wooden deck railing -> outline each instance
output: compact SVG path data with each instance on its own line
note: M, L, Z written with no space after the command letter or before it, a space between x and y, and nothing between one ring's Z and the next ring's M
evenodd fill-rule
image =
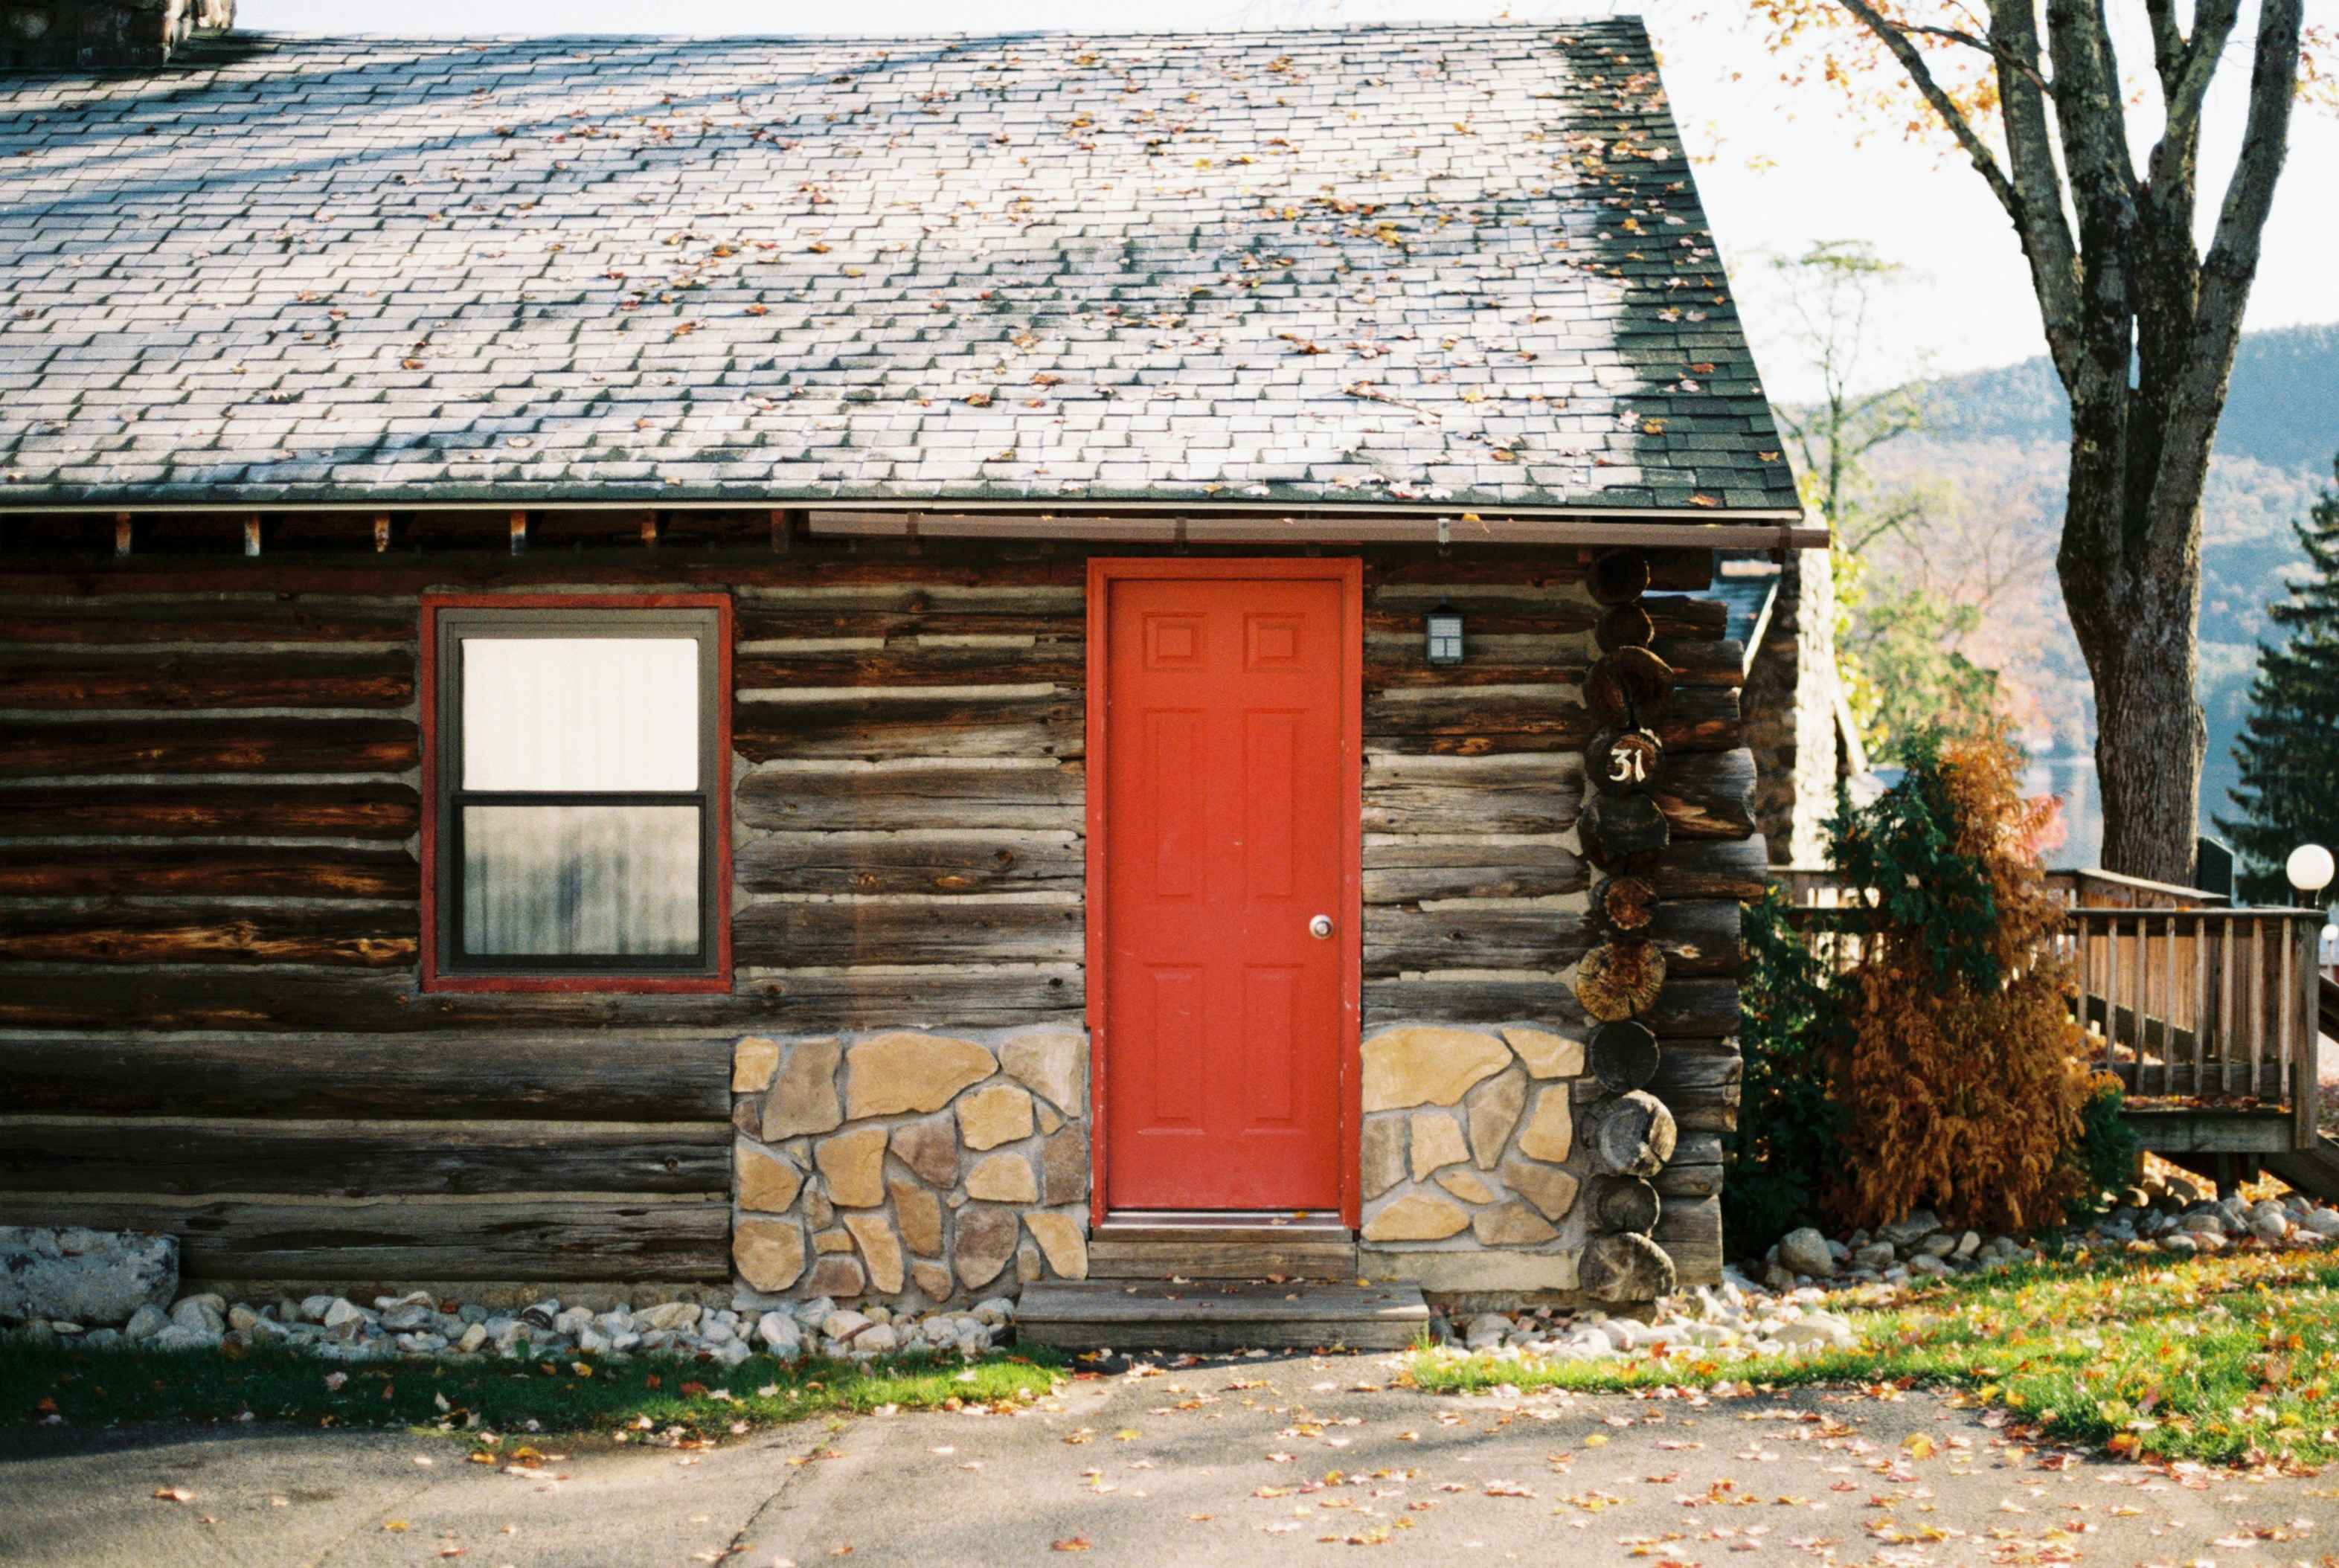
M2315 1143L2321 976L2315 963L2323 912L2285 908L2233 908L2219 895L2090 871L2050 873L2049 882L2068 901L2071 919L2057 944L2073 974L2073 1007L2104 1063L2138 1100L2197 1101L2219 1110L2286 1111L2291 1148L2304 1149ZM1772 873L1794 902L1792 922L1820 956L1840 973L1856 964L1875 937L1862 896L1829 872L1783 867Z

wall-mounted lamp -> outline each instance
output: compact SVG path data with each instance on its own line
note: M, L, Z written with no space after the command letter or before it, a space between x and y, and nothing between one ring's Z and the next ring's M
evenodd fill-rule
M1451 666L1462 664L1464 657L1464 626L1461 614L1449 606L1442 604L1426 616L1426 662L1433 666Z

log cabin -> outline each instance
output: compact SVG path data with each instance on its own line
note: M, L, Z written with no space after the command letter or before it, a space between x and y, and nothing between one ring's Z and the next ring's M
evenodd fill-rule
M1715 553L1813 547L1644 31L1612 21L1208 35L449 42L199 36L160 68L0 85L0 1221L167 1231L192 1277L235 1284L617 1287L918 1304L1092 1277L1372 1277L1447 1297L1627 1302L1719 1275L1721 1147L1737 1101L1738 903L1764 880Z

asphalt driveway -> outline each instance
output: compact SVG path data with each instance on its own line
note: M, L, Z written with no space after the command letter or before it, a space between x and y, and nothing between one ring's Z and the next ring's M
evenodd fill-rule
M551 1444L535 1473L467 1464L463 1446L424 1435L271 1429L11 1430L0 1435L0 1561L12 1564L580 1564L989 1563L1248 1564L1319 1557L1342 1545L1383 1546L1414 1562L1881 1562L1907 1568L1933 1564L2321 1563L2339 1549L2339 1471L2319 1477L2098 1463L2008 1441L2000 1417L1920 1393L1879 1397L1843 1390L1717 1400L1545 1396L1526 1400L1446 1400L1381 1386L1395 1366L1387 1356L1212 1363L1081 1380L1024 1415L903 1415L785 1429L702 1452Z

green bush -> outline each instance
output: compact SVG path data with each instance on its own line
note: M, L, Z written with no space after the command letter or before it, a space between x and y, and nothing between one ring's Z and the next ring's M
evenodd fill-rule
M1825 1055L1843 1037L1844 1017L1821 965L1788 922L1788 902L1775 887L1759 902L1746 906L1742 930L1749 960L1742 987L1741 1041L1744 1072L1737 1131L1728 1139L1722 1201L1725 1232L1739 1253L1761 1253L1789 1230L1813 1222L1821 1196L1839 1177L1844 1111L1830 1096Z
M2082 1107L2083 1126L2079 1139L2071 1151L2073 1159L2086 1173L2086 1191L2069 1204L2070 1218L2078 1221L2103 1211L2107 1193L2116 1193L2131 1184L2142 1149L2141 1140L2123 1119L2124 1091L2117 1080L2103 1076Z

